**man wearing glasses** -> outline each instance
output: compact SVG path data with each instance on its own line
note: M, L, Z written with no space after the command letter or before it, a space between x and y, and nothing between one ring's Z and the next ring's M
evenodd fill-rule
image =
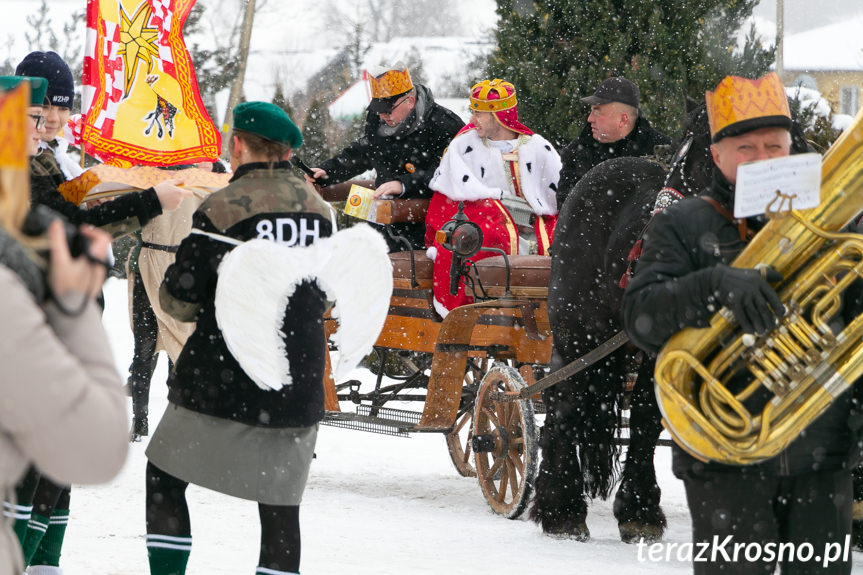
M327 186L346 181L368 170L375 170L375 198L402 198L407 199L430 198L429 182L447 145L465 124L455 113L435 103L431 91L425 86L413 84L407 66L400 61L392 65L369 70L369 83L372 99L369 105L362 136L332 158L313 169L314 179L306 177L311 184ZM414 248L423 248L424 224L420 223L392 224L393 231L406 237ZM402 248L390 241L390 249L394 251Z

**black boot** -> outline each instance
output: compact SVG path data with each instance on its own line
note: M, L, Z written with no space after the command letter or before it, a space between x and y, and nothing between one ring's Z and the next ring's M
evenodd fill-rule
M141 416L136 416L133 418L132 427L130 431L130 442L140 442L142 438L149 435L148 430L148 422L147 415L145 414Z

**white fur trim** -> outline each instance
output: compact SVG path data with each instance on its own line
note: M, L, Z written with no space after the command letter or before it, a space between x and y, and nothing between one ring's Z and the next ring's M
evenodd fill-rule
M477 135L476 130L470 130L454 139L450 144L428 187L455 201L474 201L486 199L499 200L504 193L509 193L511 177L506 171L500 150L490 147ZM558 211L555 188L559 178L561 163L559 156L551 144L540 135L536 134L518 148L519 166L523 194L535 213L541 215L555 215Z
M317 241L310 246L289 248L266 240L249 240L227 254L220 265L215 299L216 319L229 350L249 377L261 388L278 390L291 383L289 363L281 333L285 307L296 286L305 280L316 280L329 299L337 303L331 316L338 319L339 328L332 338L340 351L338 364L334 366L334 376L339 379L358 364L361 359L371 351L386 318L392 291L392 271L385 240L367 225L358 225Z
M435 309L440 316L444 318L449 314L450 310L448 309L440 302L433 296L433 304Z
M434 261L436 259L437 253L437 248L434 246L430 246L426 251L426 255L429 259Z

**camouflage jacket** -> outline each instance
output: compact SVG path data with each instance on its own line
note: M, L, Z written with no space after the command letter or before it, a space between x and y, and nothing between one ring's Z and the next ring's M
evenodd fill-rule
M53 154L46 150L30 159L31 201L33 205L43 205L61 214L74 224L87 223L103 229L116 238L138 229L155 217L162 213L161 205L154 189L150 188L141 192L125 194L87 209L83 209L65 199L58 189L59 185L66 181L63 173Z
M332 208L305 182L293 174L289 163L279 163L272 169L264 163L240 165L227 187L210 195L193 215L192 233L180 244L175 263L168 268L160 292L160 302L164 310L182 321L197 321L195 331L187 341L168 380L169 399L172 403L197 412L260 427L299 427L312 425L323 418L323 363L326 346L321 319L325 308L323 293L313 286L306 290L302 307L308 321L282 326L286 341L286 352L291 359L292 384L279 391L261 390L244 372L227 347L216 321L214 299L220 261L234 246L218 238L223 235L236 240L267 239L291 246L305 246L334 232ZM302 348L292 353L291 344L301 332ZM295 356L302 356L302 361L294 361Z

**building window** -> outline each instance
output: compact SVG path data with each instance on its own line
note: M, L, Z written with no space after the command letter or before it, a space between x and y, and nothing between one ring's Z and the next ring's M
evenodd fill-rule
M839 109L839 113L854 116L856 115L859 107L859 90L857 86L842 86L840 90Z

